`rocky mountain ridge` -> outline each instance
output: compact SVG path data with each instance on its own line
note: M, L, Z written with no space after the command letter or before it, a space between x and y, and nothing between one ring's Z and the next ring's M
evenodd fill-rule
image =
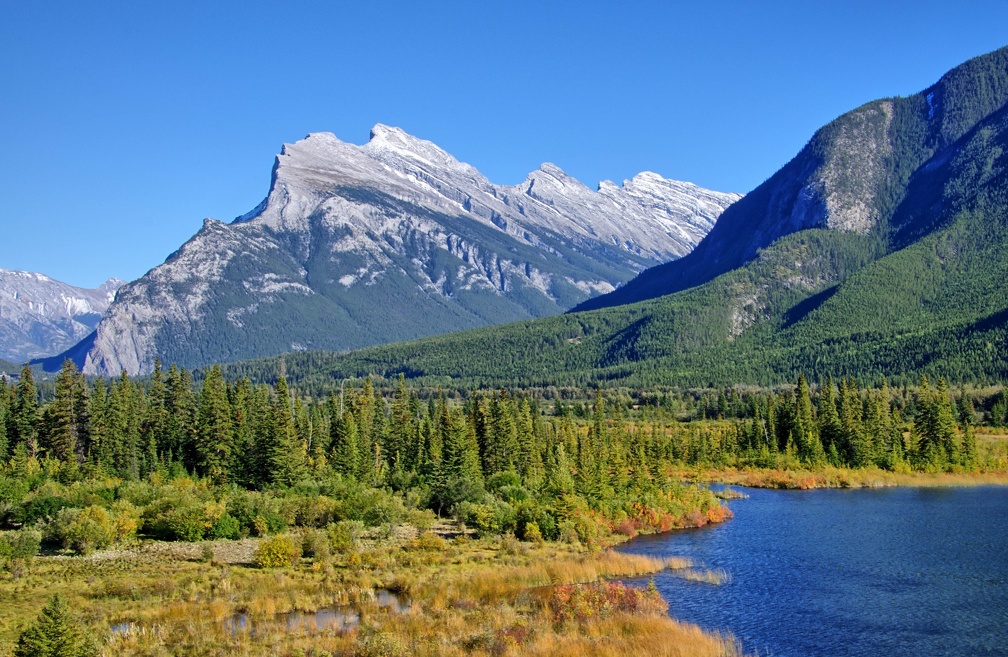
M646 267L687 254L738 195L715 192L645 172L619 185L606 181L594 192L553 165L545 164L518 186L495 185L475 169L431 143L379 123L364 146L345 143L329 133L314 133L282 150L275 163L269 193L262 203L230 224L207 219L199 232L163 263L123 289L94 333L68 352L88 374L146 373L157 358L190 366L309 349L346 349L558 313L592 296L610 291Z
M91 333L114 298L117 289L126 282L113 277L95 289L77 287L53 279L44 274L0 268L0 359L16 363L60 353Z

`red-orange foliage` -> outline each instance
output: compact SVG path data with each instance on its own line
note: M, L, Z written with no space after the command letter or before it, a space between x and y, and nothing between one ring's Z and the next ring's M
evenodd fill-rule
M617 582L601 582L593 584L572 584L556 586L551 589L546 601L546 605L556 623L575 621L581 623L609 616L614 613L660 615L667 614L668 605L657 591L640 589Z

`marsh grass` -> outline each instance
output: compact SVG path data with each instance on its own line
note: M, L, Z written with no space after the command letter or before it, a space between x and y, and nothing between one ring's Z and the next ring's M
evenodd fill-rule
M681 570L690 566L685 560L665 560L605 550L591 553L579 545L518 542L499 539L450 539L428 533L391 531L387 536L360 537L357 553L333 554L324 567L307 557L288 568L261 570L250 565L257 540L212 542L213 561L202 561L202 546L145 542L115 553L94 552L90 557L38 556L30 572L17 581L8 575L0 578L0 608L10 612L0 615L0 655L10 651L18 634L55 592L67 597L79 623L102 642L102 655L382 655L386 654L439 655L731 655L739 653L734 641L674 621L652 603L619 606L572 621L562 621L549 611L548 599L562 586L586 599L609 600L646 599L645 590L623 591L609 580L642 576L669 568ZM359 625L349 632L305 622L291 626L283 614L347 607L359 611ZM411 603L393 604L375 591L386 587ZM238 613L249 620L244 628L230 622ZM355 565L352 555L362 555Z

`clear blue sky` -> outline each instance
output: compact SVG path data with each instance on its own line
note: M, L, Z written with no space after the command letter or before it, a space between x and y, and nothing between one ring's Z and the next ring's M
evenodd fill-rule
M345 141L364 143L374 122L393 124L439 145L499 183L518 183L543 161L552 161L593 188L602 179L621 181L644 169L720 190L747 192L791 158L820 125L870 99L918 92L960 62L1008 44L1008 1L834 2L448 2L41 2L4 2L0 19L0 267L40 271L74 284L92 286L112 275L135 280L187 240L208 216L228 221L254 207L266 194L273 160L282 145L315 131L331 131Z

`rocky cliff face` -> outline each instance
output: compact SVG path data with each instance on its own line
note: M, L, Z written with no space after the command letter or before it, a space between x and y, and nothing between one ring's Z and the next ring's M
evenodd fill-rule
M610 291L646 267L687 254L738 195L714 192L645 172L619 185L606 181L595 192L548 163L517 186L497 186L435 145L392 127L377 125L364 146L345 143L328 133L317 133L284 147L275 164L269 194L257 208L228 224L207 219L202 229L163 264L124 288L93 335L69 352L88 374L147 373L156 358L191 366L313 348L346 349L562 312L582 300Z
M93 331L114 297L116 290L125 282L118 279L110 279L96 289L79 288L55 280L43 274L9 270L0 268L0 359L17 363L40 357L58 354L79 341Z
M699 285L754 260L760 251L781 238L806 229L823 228L841 233L878 234L881 252L906 241L898 236L888 245L891 230L904 228L891 224L898 206L908 194L912 175L955 153L955 144L979 122L1001 108L1008 96L1008 47L957 66L929 88L913 96L876 100L846 113L817 131L806 146L786 165L724 213L717 225L687 257L648 269L617 291L584 301L577 309L582 310L625 304L669 294Z

